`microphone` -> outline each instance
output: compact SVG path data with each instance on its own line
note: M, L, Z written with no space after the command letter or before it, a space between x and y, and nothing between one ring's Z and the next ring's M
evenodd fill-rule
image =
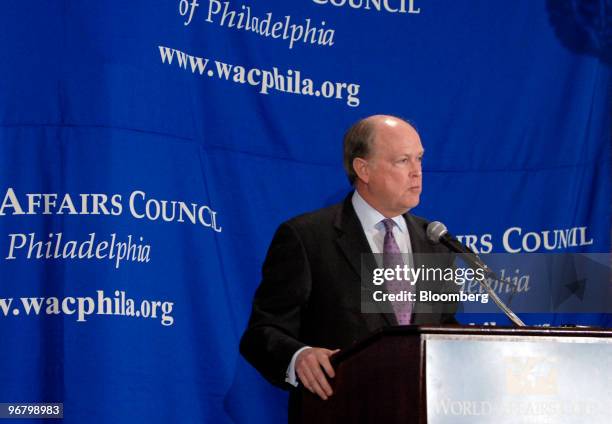
M459 254L462 258L472 266L484 270L486 274L499 281L494 272L481 260L477 254L467 247L462 244L451 235L444 224L438 221L435 221L428 224L426 231L427 238L434 244L440 243L447 247L449 250ZM501 300L487 282L483 279L477 280L487 291L495 303L510 320L517 326L525 326L524 322Z
M426 231L427 237L432 243L436 244L441 243L453 252L458 253L466 262L475 267L483 269L488 274L492 274L492 272L476 253L461 243L449 233L446 226L442 223L438 221L435 221L428 224Z

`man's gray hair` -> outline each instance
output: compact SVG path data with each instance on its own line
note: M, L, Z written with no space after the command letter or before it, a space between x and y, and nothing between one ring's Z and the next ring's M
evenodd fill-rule
M353 185L357 179L357 175L353 167L353 161L357 158L367 158L370 154L372 149L375 133L374 129L375 125L371 117L367 117L353 124L347 131L344 136L343 143L343 164L348 178L351 185Z

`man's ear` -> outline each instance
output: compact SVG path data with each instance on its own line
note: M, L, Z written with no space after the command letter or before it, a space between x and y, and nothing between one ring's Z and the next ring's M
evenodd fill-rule
M365 159L361 158L354 158L352 165L354 170L360 180L367 184L369 181L369 172L368 163Z

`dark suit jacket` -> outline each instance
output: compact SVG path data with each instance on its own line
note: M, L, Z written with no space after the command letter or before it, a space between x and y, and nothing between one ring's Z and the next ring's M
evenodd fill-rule
M367 263L371 250L349 196L342 203L296 217L282 224L278 229L269 248L262 270L262 281L256 292L249 324L241 340L240 349L243 356L270 382L285 389L293 388L285 380L287 368L294 353L303 346L323 347L331 349L344 348L383 326L398 325L393 313L361 313L362 286L360 277L363 253ZM428 242L425 232L428 221L405 213L413 253L445 253L449 259L447 248ZM414 310L413 324L435 324L454 323L454 304L444 312L426 305L416 303Z

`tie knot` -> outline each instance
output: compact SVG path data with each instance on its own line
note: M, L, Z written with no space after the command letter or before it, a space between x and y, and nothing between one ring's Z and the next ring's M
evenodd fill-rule
M383 220L382 221L382 222L385 228L386 232L391 233L395 225L395 223L392 218L387 218Z

